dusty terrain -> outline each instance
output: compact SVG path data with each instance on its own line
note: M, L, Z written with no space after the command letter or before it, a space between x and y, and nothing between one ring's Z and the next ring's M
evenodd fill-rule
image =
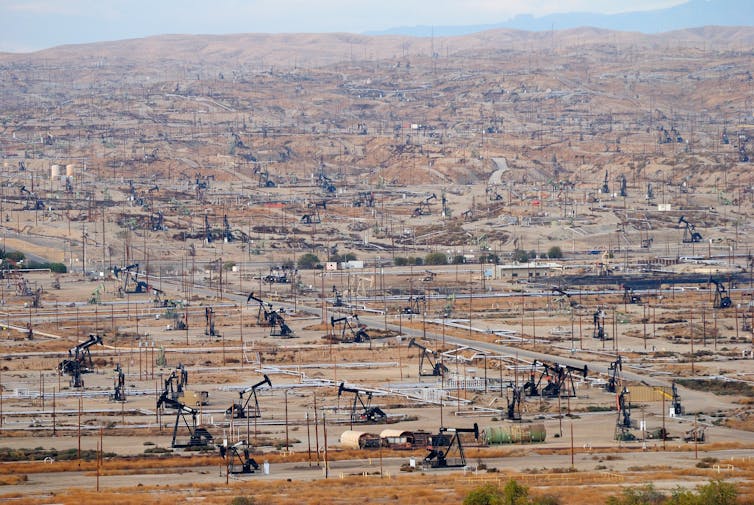
M312 35L160 38L57 48L29 55L0 55L2 102L0 116L2 249L27 254L0 282L3 362L0 377L0 432L7 462L0 467L0 497L22 503L174 500L178 496L225 504L252 485L260 503L335 503L356 493L379 493L383 503L457 503L477 482L514 476L537 490L557 494L565 504L601 500L622 486L653 481L663 490L721 477L735 479L743 496L751 497L754 421L752 417L752 186L751 169L753 29L706 29L654 36L582 30L535 35L501 31L444 39ZM524 427L543 422L548 437L537 445L491 445L466 439L467 470L400 471L411 457L422 461L427 448L368 450L344 449L339 436L348 429L378 434L387 427L408 431L504 426L512 391L556 364L570 367L574 394L525 395L516 410ZM187 391L208 392L208 403L196 407L196 421L215 438L204 454L171 447L176 410L155 405L179 364L188 372ZM255 460L271 464L271 473L227 477L216 447L247 439ZM90 348L93 364L79 388L57 366L92 333L104 341ZM260 417L230 420L225 411L266 374L272 382L257 389ZM391 424L353 424L349 418L362 407L341 382L384 411ZM420 375L421 345L447 370L441 375ZM293 338L277 336L282 327L261 324L269 311L281 315ZM69 272L19 271L31 262L63 264ZM616 410L624 385L632 422L620 429L625 411ZM117 365L123 372L125 402L114 401ZM690 430L705 428L704 443L683 442ZM675 382L683 413L669 416ZM598 311L606 338L594 338ZM361 324L370 339L353 343ZM611 378L619 380L616 393L604 390ZM665 426L669 439L648 438ZM92 455L101 447L106 455L99 465ZM187 426L179 423L178 441L187 437ZM621 357L619 374L608 367Z

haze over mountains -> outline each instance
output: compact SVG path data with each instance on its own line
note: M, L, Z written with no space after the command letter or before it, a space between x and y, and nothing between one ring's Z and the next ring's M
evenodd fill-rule
M561 30L582 27L590 27L622 31L633 31L650 34L706 26L751 26L754 22L754 2L737 0L690 0L683 4L669 8L647 11L621 13L609 15L586 12L555 14L538 17L527 15L520 15L503 22L481 25L449 26L403 26L390 28L386 30L367 32L372 35L382 35L395 34L419 36L454 36L468 34L498 28L531 31Z
M496 29L460 36L436 36L432 39L405 35L390 35L376 36L340 33L308 34L164 35L126 40L60 46L31 53L0 53L0 62L36 63L53 61L58 64L120 62L139 64L190 62L216 68L231 68L239 65L257 68L312 68L344 62L391 60L409 60L429 57L433 51L440 60L453 56L491 58L512 52L524 52L544 50L560 52L585 49L592 47L639 54L646 49L691 48L702 51L750 51L754 44L754 27L709 27L705 27L653 34L586 28L538 32L506 29Z

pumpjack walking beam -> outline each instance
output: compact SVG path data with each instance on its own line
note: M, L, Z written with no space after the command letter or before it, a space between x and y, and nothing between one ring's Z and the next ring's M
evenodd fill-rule
M724 309L732 307L732 301L729 295L727 290L722 282L714 279L709 280L715 285L716 289L713 305L715 309Z
M226 416L231 416L234 418L257 418L261 417L261 412L256 392L259 387L266 385L272 387L271 381L267 375L263 375L264 379L257 383L239 392L239 399L243 401L245 395L248 395L243 403L234 403L230 408L226 410ZM253 397L253 406L248 405Z
M605 385L605 390L610 393L616 393L618 389L622 384L621 371L622 373L622 357L618 356L616 360L610 363L608 368L609 376L607 383Z
M252 301L258 302L257 324L261 326L273 326L271 320L273 311L272 304L268 303L266 308L265 306L265 302L259 298L255 296L252 291L247 298L247 305Z
M246 440L242 440L228 447L224 445L219 445L220 455L224 460L229 460L227 463L228 472L231 474L251 474L259 469L259 464L250 455L249 445Z
M419 206L414 209L412 216L415 217L427 215L431 215L430 203L432 200L436 200L437 198L435 193L428 196L418 204Z
M96 344L102 344L102 339L100 335L91 334L87 341L78 344L68 351L69 358L60 362L58 366L59 373L64 373L71 376L71 387L78 388L84 387L84 383L82 378L82 374L93 372L93 364L90 351L90 347Z
M684 224L684 230L682 240L683 243L697 243L702 242L703 238L701 234L695 230L695 225L686 220L684 215L680 217L678 221L678 225Z
M172 434L172 438L171 447L175 448L198 447L204 447L208 446L212 443L213 437L205 428L197 427L197 416L199 412L195 409L184 404L178 400L174 400L168 397L168 392L166 389L158 399L156 408L158 409L165 406L176 410L176 416ZM182 421L189 433L189 440L185 443L178 443L177 438L179 426ZM190 416L190 422L188 417L186 416Z
M475 439L479 439L479 430L478 426L475 422L472 428L449 428L441 427L438 434L431 437L430 441L431 445L427 448L428 452L423 461L425 467L436 468L465 467L466 461L462 442L459 434L464 433L473 433Z
M114 390L110 397L110 401L121 402L126 402L125 375L119 363L117 363L115 370L116 376L114 379Z
M342 382L338 389L338 394L339 398L345 392L354 394L353 403L352 401L350 416L351 423L383 423L387 421L387 415L378 407L371 406L372 393L353 388L347 387ZM362 393L366 398L366 403L362 398Z
M450 370L441 362L437 361L438 353L437 351L428 349L428 348L416 342L415 338L411 338L408 345L409 348L414 347L420 350L419 361L419 376L443 376ZM429 369L425 368L424 366L425 360L429 366Z
M585 378L588 373L588 368L585 364L584 368L574 367L569 365L563 366L556 363L552 363L539 362L543 369L537 381L535 375L534 367L539 363L535 361L532 366L532 370L530 374L530 379L524 384L523 389L529 396L540 396L548 398L567 397L576 397L576 392L575 383L573 379L573 372L581 374ZM546 384L542 386L544 380Z
M355 315L336 318L331 315L331 327L335 328L336 324L341 324L341 331L340 342L348 343L349 342L361 343L367 341L371 344L371 340L365 329L365 326L359 322L358 315L354 314ZM357 327L355 330L350 321L355 319L357 323ZM350 330L351 337L346 337L346 330Z

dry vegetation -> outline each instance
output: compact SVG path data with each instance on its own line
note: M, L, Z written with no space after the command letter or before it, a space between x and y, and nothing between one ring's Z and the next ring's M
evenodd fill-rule
M2 287L3 462L0 466L0 500L21 504L228 503L236 496L252 496L256 505L376 503L457 504L481 482L502 485L511 477L566 504L602 503L625 487L651 482L665 490L723 478L736 482L743 503L754 499L754 462L739 456L754 448L754 418L749 411L752 338L752 166L738 157L754 132L751 99L753 29L707 28L654 36L581 30L538 34L502 30L433 41L444 50L432 58L427 39L326 35L194 37L172 36L62 48L25 55L0 55L2 185L3 246L66 265L72 273L6 273ZM548 440L539 446L467 447L468 462L488 466L475 473L396 470L410 457L423 458L427 450L337 451L338 435L352 424L337 385L344 381L377 391L373 401L401 419L400 428L436 430L441 423L490 426L502 423L508 382L519 384L535 371L534 359L590 365L575 398L525 398L524 421L547 423ZM190 389L210 393L198 416L219 440L249 438L255 458L275 465L273 475L242 476L226 484L219 455L169 450L173 413L155 414L155 398L179 362L191 370ZM667 406L657 399L633 406L634 423L640 417L653 429L668 424L673 440L624 443L615 441L616 397L602 388L617 355L625 360L626 385L647 381L667 387L677 377L687 414L666 420ZM80 415L78 390L53 371L90 332L106 335L93 352L96 373L87 374ZM224 410L263 373L276 385L261 392L262 422L227 421ZM485 273L524 255L542 257L553 246L566 255L545 280L523 269L515 279ZM301 267L285 284L263 280L280 265L294 266L308 255L320 263L350 255L366 265L332 273ZM410 335L447 356L448 377L425 377L416 370L419 351L405 347ZM322 479L323 452L306 447L322 426L311 426L312 415L328 415L329 479ZM279 339L257 320L263 309L280 309L296 336ZM369 344L337 343L350 333L330 317L355 315L371 335ZM136 262L150 294L135 292L112 267ZM128 398L125 404L110 403L115 365L123 366ZM713 277L728 283L733 307L713 310ZM662 279L639 290L642 303L628 303L623 296L624 275L633 282ZM698 421L714 435L700 447L679 440ZM680 215L692 220L705 239L697 244L681 242ZM608 339L593 339L594 313L604 308ZM84 461L72 460L79 422L82 417ZM448 396L443 409L420 395L442 388ZM98 433L105 438L106 457L100 466L94 459ZM685 141L657 142L662 129L676 129ZM68 180L52 174L53 165L72 164ZM628 196L615 196L619 176L626 176ZM53 463L38 460L54 453L39 445L63 447ZM246 297L251 290L268 304L257 307ZM357 425L354 429L379 432L383 426ZM605 171L611 192L600 192ZM218 331L208 331L210 308ZM232 237L224 241L226 215ZM430 211L420 207L433 194ZM31 303L38 287L42 303Z

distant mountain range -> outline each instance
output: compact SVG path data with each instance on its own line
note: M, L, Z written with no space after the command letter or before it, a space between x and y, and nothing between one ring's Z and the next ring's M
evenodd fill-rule
M678 6L656 10L631 12L618 14L576 13L555 14L538 17L527 15L520 15L502 23L479 25L453 26L428 26L396 27L381 31L366 32L370 35L405 35L425 37L432 35L437 36L459 36L492 29L503 28L528 31L541 31L570 29L582 27L592 27L611 30L640 32L650 34L706 26L754 26L754 0L690 0Z

